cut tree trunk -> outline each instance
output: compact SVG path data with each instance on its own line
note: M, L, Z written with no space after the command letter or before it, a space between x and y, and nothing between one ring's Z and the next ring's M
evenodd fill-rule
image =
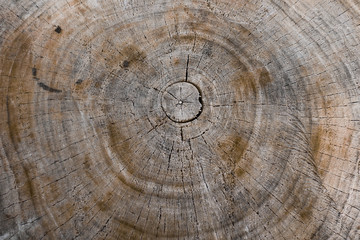
M228 0L173 1L169 0L41 0L0 0L0 239L309 239L360 239L360 0L322 1L267 0L263 1Z

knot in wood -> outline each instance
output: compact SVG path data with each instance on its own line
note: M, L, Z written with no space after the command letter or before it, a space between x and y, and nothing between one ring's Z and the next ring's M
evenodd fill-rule
M164 111L168 118L175 122L179 123L183 123L192 121L199 117L202 111L202 101L201 94L197 86L192 83L188 82L177 82L168 86L165 90L162 95L162 107Z

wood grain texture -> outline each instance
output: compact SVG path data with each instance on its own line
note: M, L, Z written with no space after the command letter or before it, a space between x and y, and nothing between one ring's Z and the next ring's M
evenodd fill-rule
M359 0L323 1L268 0L264 1L222 0L186 1L154 0L38 0L0 0L0 239L337 239L360 239L360 4Z

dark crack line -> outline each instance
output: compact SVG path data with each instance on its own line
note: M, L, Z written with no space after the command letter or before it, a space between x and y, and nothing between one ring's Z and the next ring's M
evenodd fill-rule
M185 80L187 83L188 79L188 75L189 61L189 54L187 58L186 72L186 76Z
M38 85L43 89L50 92L59 93L63 91L61 90L50 87L45 84L41 82L39 82Z
M173 141L172 147L170 151L170 153L168 159L167 174L169 172L171 159L174 148L174 146L175 142Z
M181 127L180 131L181 129L181 140L184 141L184 139L183 128Z
M180 100L174 95L168 91L167 93L171 96L178 101Z
M192 92L183 99L185 99L189 98L194 92Z

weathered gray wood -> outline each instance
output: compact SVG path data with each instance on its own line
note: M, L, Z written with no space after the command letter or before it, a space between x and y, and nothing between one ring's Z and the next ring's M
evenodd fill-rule
M356 0L328 1L319 0L309 1L276 0L270 1L206 0L202 1L138 0L63 0L19 1L0 0L0 239L337 239L360 239L360 83L360 2Z
M187 80L174 83L167 87L162 95L162 107L166 115L173 121L179 123L183 123L192 121L199 117L202 111L202 98L200 93L196 86L190 82L188 82Z

